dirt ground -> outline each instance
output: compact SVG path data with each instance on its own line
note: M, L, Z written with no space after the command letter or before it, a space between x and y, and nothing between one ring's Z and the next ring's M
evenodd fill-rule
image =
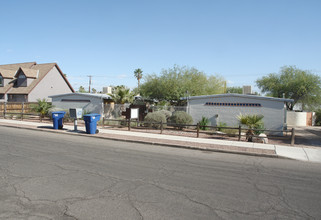
M295 142L295 146L299 146L301 145L315 147L321 147L321 127L300 127L295 129L295 135L296 133ZM289 132L282 137L272 136L268 136L268 144L277 144L291 146L291 133ZM162 134L171 135L183 136L190 137L197 137L197 134L195 130L187 130L189 129L180 130L164 129ZM218 139L225 140L229 140L238 141L238 136L233 137L227 136L223 134L219 134L211 132L206 132L202 131L199 135L200 138ZM160 130L150 129L145 128L141 127L142 128L131 128L131 131L139 132L154 133L160 134ZM110 127L106 126L105 129L126 130L127 132L128 128L126 127L119 128L115 127ZM245 134L242 134L241 141L245 141ZM288 128L291 129L293 128Z

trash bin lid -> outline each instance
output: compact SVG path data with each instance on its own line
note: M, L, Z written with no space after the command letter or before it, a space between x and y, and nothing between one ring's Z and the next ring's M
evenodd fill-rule
M65 114L67 112L61 111L54 111L56 112L52 112L52 114Z
M52 112L52 117L55 118L60 118L64 117L64 116L66 112L62 111L54 111L56 112Z
M83 116L84 120L86 121L93 122L91 121L96 121L100 120L100 114L93 113L91 114L87 114Z

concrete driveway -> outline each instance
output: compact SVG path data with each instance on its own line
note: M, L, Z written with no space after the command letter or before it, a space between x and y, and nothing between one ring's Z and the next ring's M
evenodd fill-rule
M309 127L296 127L296 138L295 143L301 145L308 146L321 147L321 126L313 126Z

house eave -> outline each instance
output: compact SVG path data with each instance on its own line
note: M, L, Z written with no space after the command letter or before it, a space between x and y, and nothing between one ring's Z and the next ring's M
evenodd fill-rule
M294 100L292 99L277 98L273 97L269 97L253 95L248 95L240 94L229 93L225 94L207 95L200 96L182 97L179 99L184 100L194 100L198 99L215 98L232 97L247 98L254 99L258 99L274 101L285 102L294 102Z

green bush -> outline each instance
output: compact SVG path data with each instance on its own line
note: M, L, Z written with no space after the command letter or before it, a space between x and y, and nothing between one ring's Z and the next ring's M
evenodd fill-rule
M151 126L155 128L160 128L160 124L161 122L166 123L166 118L165 114L160 111L156 111L158 112L152 112L147 114L144 120L144 125L149 127ZM163 127L166 127L164 123Z
M53 107L51 103L46 101L46 99L37 99L37 104L32 104L31 106L31 110L34 112L39 113L41 118L43 118L48 115L49 115L49 110Z
M204 127L204 126L208 126L209 122L209 119L203 116L202 117L201 121L199 121L200 129L203 130L208 130L209 128L208 127Z
M317 109L319 110L316 110L315 115L315 126L321 126L321 109Z
M172 112L167 110L160 110L159 112L165 115L167 121L172 115Z
M216 127L218 127L217 130L218 131L223 132L225 126L226 128L227 126L227 124L222 122L219 122L218 126Z
M182 129L187 126L183 126L181 125L191 124L193 123L193 119L192 118L188 113L181 111L178 111L174 112L170 119L171 122L177 125L178 126L174 126L180 129Z
M255 128L255 129L259 129L260 130L255 130L254 133L255 135L259 135L263 133L265 132L263 131L267 128L264 127L264 123L262 121L262 124L258 124Z
M238 116L237 117L241 125L245 125L248 129L248 130L246 133L246 137L247 141L252 142L252 138L254 134L257 135L258 135L264 132L264 124L263 120L264 116L262 115L243 115L241 114ZM253 131L256 129L260 129L261 130Z
M238 130L236 129L229 128L231 129L223 129L222 132L224 132L224 133L228 135L226 136L231 136L232 137L236 136L236 135L238 132Z

